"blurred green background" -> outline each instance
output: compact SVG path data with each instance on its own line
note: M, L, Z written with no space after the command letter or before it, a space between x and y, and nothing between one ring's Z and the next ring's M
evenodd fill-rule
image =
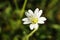
M60 0L0 0L0 40L22 40L23 37L31 32L30 27L29 29L29 25L24 25L22 21L23 18L26 17L24 13L24 12L29 10L30 9L34 11L36 8L42 9L43 11L42 17L43 16L47 18L47 21L46 19L45 24L39 25L39 29L28 39L31 40L60 40Z

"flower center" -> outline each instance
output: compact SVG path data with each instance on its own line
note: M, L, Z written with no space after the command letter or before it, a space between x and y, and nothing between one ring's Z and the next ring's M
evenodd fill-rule
M32 23L35 24L38 22L38 18L36 18L32 17L31 20Z

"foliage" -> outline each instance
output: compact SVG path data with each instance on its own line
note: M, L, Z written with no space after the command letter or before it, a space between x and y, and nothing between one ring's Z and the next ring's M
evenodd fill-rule
M41 16L45 16L47 18L47 22L46 20L45 24L39 26L39 29L30 37L28 38L31 40L60 40L60 0L0 0L0 34L1 38L0 36L1 40L22 40L24 36L25 36L31 32L30 28L29 30L29 25L24 25L22 21L22 18L26 17L25 16L24 12L28 10L28 9L32 9L33 10L37 8L44 10L43 11L43 15Z

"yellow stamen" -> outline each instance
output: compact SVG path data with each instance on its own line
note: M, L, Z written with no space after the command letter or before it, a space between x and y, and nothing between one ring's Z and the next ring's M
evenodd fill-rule
M35 24L38 22L38 18L36 18L32 17L31 20L32 23Z

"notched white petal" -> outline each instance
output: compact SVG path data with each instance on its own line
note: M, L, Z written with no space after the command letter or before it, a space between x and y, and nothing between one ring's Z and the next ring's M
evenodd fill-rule
M23 18L22 21L28 21L28 18Z
M44 21L46 21L46 18L44 17L40 17L38 20L39 25L40 24L44 24Z
M28 13L33 14L33 11L32 10L28 10Z
M39 20L44 21L48 20L44 17L40 17Z
M30 24L30 22L26 21L22 24Z
M38 13L39 18L41 16L43 11L41 9Z
M30 30L33 30L34 28L34 27L31 23L30 25Z
M38 28L38 24L30 24L30 28L31 30L36 29Z
M42 13L43 11L44 10L40 10L39 13Z
M32 11L33 10L28 10L28 12L25 12L25 15L28 17L32 16L33 15L34 15Z
M38 21L39 24L44 24L44 21Z
M39 11L39 9L37 7L34 12L36 15Z
M27 12L25 12L25 14L27 17L32 16Z
M33 28L38 29L38 24L35 24L35 27Z

